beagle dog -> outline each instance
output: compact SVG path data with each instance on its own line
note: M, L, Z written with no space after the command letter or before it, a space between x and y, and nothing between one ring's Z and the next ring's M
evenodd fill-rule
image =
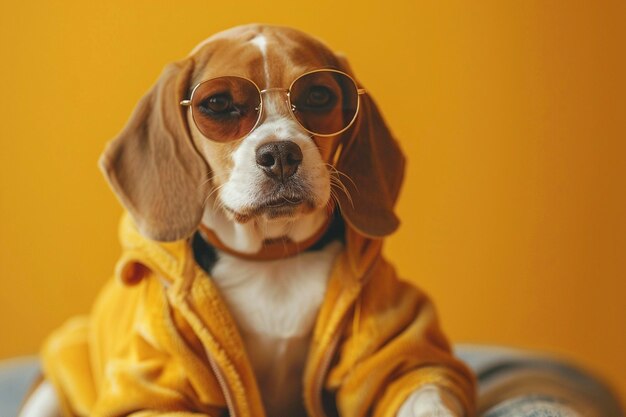
M187 58L168 66L150 92L139 103L123 132L107 146L100 163L111 187L130 214L139 232L149 240L170 242L187 239L196 262L210 276L235 320L259 388L266 416L304 416L312 414L302 396L304 372L316 319L328 288L333 263L346 246L346 228L377 242L399 226L393 208L403 176L404 157L368 93L357 83L345 58L332 52L319 41L294 29L262 25L247 25L216 34L195 47ZM445 389L435 382L422 384L409 394L396 409L385 412L398 417L461 416L471 414L451 390ZM50 383L45 382L36 389L22 409L21 417L52 416L61 412L58 396ZM137 270L133 269L126 279L133 280Z

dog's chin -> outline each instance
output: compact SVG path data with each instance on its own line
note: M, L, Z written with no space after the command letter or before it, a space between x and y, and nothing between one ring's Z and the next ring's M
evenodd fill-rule
M276 197L263 199L254 202L244 208L236 209L230 208L226 203L223 206L226 212L232 220L238 223L246 223L255 219L276 220L280 219L289 220L294 220L303 215L313 212L318 207L312 199L301 196L290 196L289 198L283 197Z

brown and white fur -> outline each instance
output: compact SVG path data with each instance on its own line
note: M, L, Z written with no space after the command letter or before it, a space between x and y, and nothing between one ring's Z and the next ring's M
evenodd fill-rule
M210 171L204 173L199 196L203 201L202 223L214 232L222 243L238 253L251 254L259 252L266 240L286 237L295 242L306 241L327 222L327 206L333 193L342 193L340 178L331 164L342 137L317 138L310 135L290 115L284 91L273 90L263 94L263 115L257 127L244 140L228 143L213 142L202 135L193 122L190 111L184 115L192 141ZM342 247L341 241L331 241L320 250L307 251L293 257L268 261L252 260L217 250L210 274L221 291L238 324L257 377L268 416L300 415L303 409L300 392L303 368L314 321L324 295L332 261ZM330 54L319 42L301 33L288 29L251 25L221 33L198 45L190 55L194 61L190 86L210 77L222 75L242 75L254 80L261 88L284 87L305 71L327 66L319 57ZM257 149L265 143L291 141L300 148L303 156L296 173L289 179L300 194L290 196L302 200L302 204L276 209L267 207L267 194L275 189L276 197L284 197L284 188L275 186L276 179L269 178L254 160ZM397 413L397 417L461 416L460 403L449 393L431 384L412 394ZM20 417L57 416L58 403L51 386L44 382L31 396L23 408ZM165 240L180 238L194 219L174 219L170 217L170 229L164 232L148 221L138 223L143 233ZM119 175L110 180L119 193L125 186ZM208 45L212 48L210 61L202 53ZM126 203L133 198L128 191L120 197ZM126 205L137 208L137 201Z

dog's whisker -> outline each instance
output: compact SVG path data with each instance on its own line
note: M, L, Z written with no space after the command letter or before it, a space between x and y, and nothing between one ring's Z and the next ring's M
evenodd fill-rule
M217 175L209 175L211 176L207 176L207 178L203 181L201 182L200 187L201 187L213 181L213 179L215 179Z
M350 192L346 186L341 179L340 175L342 175L350 181L354 186L357 192L359 191L356 185L352 179L347 175L338 170L337 168L330 164L325 164L329 167L331 190L333 186L334 186L344 192L350 203L354 209L354 204L353 199Z
M336 180L331 180L330 185L332 190L332 187L335 187L342 190L345 194L349 194L349 192L344 185L340 182Z
M355 208L353 200L351 195L349 191L341 183L342 187L337 184L331 181L331 190L332 192L333 186L338 190L343 191L346 196L346 197L353 208ZM337 197L337 202L339 202L339 200Z
M332 164L326 163L325 165L329 167L331 171L332 172L336 173L338 176L342 176L350 181L354 187L357 191L358 193L358 188L355 182L350 176L345 173L341 171L333 165Z
M327 210L331 210L333 202L338 203L336 192L331 188L330 193L330 197L326 204L326 208Z
M341 180L339 177L331 174L330 179L331 186L334 185L338 186L339 187L347 194L349 194L349 191L346 186Z
M213 210L217 210L224 209L225 207L224 203L222 202L220 198L216 198L213 200L213 204L212 208ZM224 185L215 188L211 193L205 200L205 204L206 204L211 196L221 189Z
M226 206L224 204L220 199L215 199L213 205L213 210L224 210Z
M207 194L206 200L208 200L213 194L217 192L222 188L226 185L225 184L221 184L221 185L214 187L208 195Z
M206 205L206 204L212 196L222 188L226 185L224 184L214 187L214 188L205 198L203 202L203 206ZM220 200L216 198L215 201Z
M339 204L339 197L337 193L334 189L331 189L331 197L334 199L335 203L335 204ZM332 209L332 207L329 208ZM329 203L330 205L330 200Z

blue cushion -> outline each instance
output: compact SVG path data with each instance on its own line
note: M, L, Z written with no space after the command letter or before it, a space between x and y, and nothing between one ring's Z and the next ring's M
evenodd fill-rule
M38 361L36 357L23 357L0 362L0 416L7 417L16 416L23 399L29 388L40 372Z

